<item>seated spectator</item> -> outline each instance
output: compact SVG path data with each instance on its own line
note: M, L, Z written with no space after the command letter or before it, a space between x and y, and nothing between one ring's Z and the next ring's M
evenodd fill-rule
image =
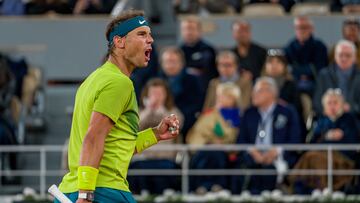
M322 97L322 103L324 110L324 114L318 120L313 131L313 136L310 143L325 144L356 144L360 142L359 137L359 130L356 122L356 118L350 114L344 112L344 99L339 89L328 89ZM322 175L302 176L296 175L289 177L294 186L294 192L298 194L311 194L312 189L325 189L328 185L327 174ZM294 168L297 169L303 169L326 170L328 165L327 156L327 151L309 151L302 156ZM354 169L356 157L356 152L352 151L333 151L333 161L332 165L334 170L347 170ZM333 190L343 190L346 185L350 184L353 177L352 175L342 175L340 176L333 176Z
M215 106L216 94L216 90L219 85L228 82L232 82L240 89L241 93L241 97L239 97L238 106L241 111L245 111L245 110L250 104L251 95L252 87L252 80L245 74L239 74L237 66L237 56L233 52L229 51L221 51L217 56L217 69L220 76L211 80L208 88L203 108L206 112L206 109L212 108Z
M197 76L201 79L201 84L204 95L209 81L218 75L216 69L215 64L215 60L216 56L215 49L209 44L202 39L201 27L201 23L199 19L195 17L189 17L180 21L180 28L182 41L180 47L184 54L185 58L185 66L188 71L188 73Z
M299 2L299 0L250 0L249 2L250 4L257 3L268 3L279 4L283 7L286 12L289 12L294 4L297 2Z
M325 93L327 89L332 88L339 88L342 92L345 99L345 103L344 112L351 112L360 117L360 76L360 72L355 63L356 48L352 42L345 40L340 40L337 44L335 50L335 63L331 65L327 68L321 71L318 77L316 89L315 94L313 99L314 109L318 115L322 114L321 96Z
M239 153L235 168L256 169L276 169L278 173L278 177L271 175L251 175L248 181L244 181L244 177L240 176L232 178L232 187L233 193L240 193L242 189L247 189L253 194L258 194L265 190L274 190L277 182L281 182L283 173L286 171L287 166L291 167L296 161L296 154L293 152L284 151L280 148L271 147L274 144L296 144L301 143L299 120L295 111L292 109L277 103L278 93L278 89L274 79L267 77L262 77L257 80L253 90L252 101L253 106L245 112L240 125L240 132L237 139L237 144L254 144L255 146L247 151ZM266 147L260 149L257 147Z
M232 33L233 37L237 44L232 50L238 57L239 61L239 67L241 72L244 72L245 75L250 73L253 80L260 76L261 71L265 61L266 55L266 49L257 44L252 42L251 35L252 35L251 30L251 25L247 22L243 20L238 20L233 23L232 28Z
M166 47L163 51L160 57L161 61L162 70L159 76L164 79L168 83L176 105L180 110L184 117L184 121L182 130L181 134L185 135L195 122L196 120L196 114L200 112L202 107L203 99L201 98L202 92L198 77L195 76L188 73L186 68L184 66L184 57L183 53L180 49L173 47Z
M214 108L202 114L191 129L186 139L188 144L202 145L211 144L234 144L236 139L240 123L240 111L237 104L240 96L240 92L238 88L234 83L229 82L227 83L218 84L216 91L216 104ZM191 162L190 167L194 169L223 169L227 168L228 162L228 153L223 151L198 151L193 155ZM191 177L191 188L200 194L202 194L209 190L216 191L228 186L226 177L222 176L198 176L194 177Z
M299 16L294 19L295 39L291 40L289 44L285 47L285 51L286 57L289 63L292 67L292 73L297 84L298 88L302 93L306 93L311 96L312 96L315 86L316 76L320 70L328 65L327 49L325 45L321 40L316 38L313 36L314 28L313 23L308 17L304 16Z
M76 14L109 14L112 10L114 6L117 2L119 0L69 0L70 3L74 9L73 8L73 13Z
M273 78L277 84L279 89L279 103L286 105L290 104L294 106L297 110L298 114L301 118L303 117L302 112L302 106L299 93L297 89L296 84L292 76L289 72L287 61L285 57L284 52L280 49L268 49L268 55L266 59L264 70L264 76L267 76Z
M15 79L10 70L5 58L0 56L0 145L9 145L16 144L17 142L15 134L15 126L14 119L12 111L12 103L15 96L15 90L16 84Z
M330 4L330 8L332 12L342 12L346 14L352 13L356 13L360 12L360 0L332 0Z
M155 126L161 121L164 116L172 114L176 114L181 124L183 121L183 117L180 111L176 108L168 86L162 79L155 78L148 81L142 93L140 104L140 110L139 114L140 118L140 130L146 129L150 127ZM178 187L177 178L172 176L133 176L128 178L133 192L139 193L144 189L153 194L162 194L163 190L168 188L179 189ZM176 151L144 151L141 155L141 159L130 164L130 168L135 169L176 169L179 167L175 162ZM172 139L159 143L162 144L174 144L176 140Z
M47 14L55 13L60 14L71 14L72 12L71 6L67 0L30 0L25 6L25 11L27 15Z
M11 72L8 64L4 57L0 55L0 145L14 145L18 143L16 132L14 115L12 107L15 97L15 92L16 82L14 77ZM0 153L0 170L16 170L17 166L17 160L16 153L10 152L12 153ZM2 176L0 179L0 183L6 184L13 183L19 180L13 176Z
M357 19L353 18L349 18L349 19L344 20L342 29L343 39L353 42L356 47L356 62L359 68L360 62L360 37L359 39L360 31L360 23ZM333 63L335 59L335 46L331 49L330 54L330 62Z

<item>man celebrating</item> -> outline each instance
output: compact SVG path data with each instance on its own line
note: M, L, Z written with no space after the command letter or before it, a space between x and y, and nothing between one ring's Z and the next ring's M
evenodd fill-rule
M69 145L69 166L70 172L64 176L60 188L73 202L80 203L97 202L101 203L136 202L130 193L126 179L128 168L133 153L139 153L159 141L174 138L179 134L179 120L173 115L164 118L157 127L151 128L138 132L138 107L133 85L129 77L135 67L146 67L150 59L151 45L153 41L149 27L142 11L130 10L123 13L109 23L106 33L108 44L109 57L106 63L89 75L77 91Z

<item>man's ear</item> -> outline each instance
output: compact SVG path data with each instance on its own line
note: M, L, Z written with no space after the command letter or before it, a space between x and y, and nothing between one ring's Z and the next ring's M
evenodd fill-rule
M125 47L125 37L115 36L114 36L113 40L115 47L122 49Z

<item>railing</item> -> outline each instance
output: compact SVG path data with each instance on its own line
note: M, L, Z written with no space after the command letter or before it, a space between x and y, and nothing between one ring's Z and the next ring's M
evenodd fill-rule
M332 175L360 175L360 170L333 170L333 161L332 150L360 150L360 145L354 144L323 145L303 144L288 144L286 145L274 145L266 147L262 146L246 145L208 145L204 146L192 145L158 145L147 150L156 151L177 151L183 153L183 158L181 164L181 169L140 169L132 169L129 171L129 175L162 175L166 176L173 175L177 175L182 177L181 188L183 196L189 194L189 175L193 176L214 175L248 175L252 174L257 175L277 175L276 170L260 169L253 169L249 170L245 169L191 169L189 167L190 156L189 152L198 150L207 151L213 151L217 150L226 151L244 151L254 147L261 149L267 149L270 147L280 147L286 151L299 151L316 150L327 151L328 159L326 170L289 170L287 174L291 173L293 175L318 175L327 174L328 178L328 189L332 191L333 180ZM61 176L66 172L63 170L46 170L47 161L46 158L47 157L46 152L62 152L65 148L61 145L29 145L25 146L0 146L0 156L6 152L40 152L40 163L39 170L3 170L0 164L0 176L39 176L40 184L40 196L45 197L47 189L46 180L46 176Z

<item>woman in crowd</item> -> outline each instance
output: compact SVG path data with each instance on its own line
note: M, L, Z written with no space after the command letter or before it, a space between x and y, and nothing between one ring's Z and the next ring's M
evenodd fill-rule
M357 126L356 119L353 115L344 112L344 99L340 89L328 89L322 97L322 102L324 115L321 116L315 125L312 138L310 143L323 144L354 144L359 143L359 130ZM323 189L327 187L327 174L322 175L302 176L290 176L290 181L294 186L294 192L298 194L309 194L314 188ZM309 151L303 155L293 169L319 169L326 170L328 165L327 162L327 151ZM354 169L356 158L356 152L352 151L334 151L332 155L333 157L333 170L343 170ZM351 183L353 176L349 175L345 175L341 176L333 176L333 190L342 190L346 186Z

